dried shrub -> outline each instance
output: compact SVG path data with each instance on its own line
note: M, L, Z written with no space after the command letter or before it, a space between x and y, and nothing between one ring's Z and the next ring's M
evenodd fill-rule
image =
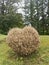
M7 39L6 39L9 46L17 53L21 55L28 55L32 53L36 50L37 50L37 49L39 46L39 35L37 31L32 27L31 26L27 26L22 29L16 28L11 29L8 34L7 37Z

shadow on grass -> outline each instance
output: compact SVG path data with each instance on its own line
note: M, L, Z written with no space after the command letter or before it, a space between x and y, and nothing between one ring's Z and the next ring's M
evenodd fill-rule
M39 51L36 51L30 55L26 56L22 56L18 54L17 54L11 50L10 50L6 53L8 53L8 59L13 60L15 60L15 62L22 62L24 63L18 65L32 65L36 63L39 64L39 58L40 56Z

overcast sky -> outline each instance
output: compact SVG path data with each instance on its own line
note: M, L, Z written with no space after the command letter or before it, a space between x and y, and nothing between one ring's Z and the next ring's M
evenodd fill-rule
M24 0L22 0L21 4L19 4L20 9L19 7L18 12L19 13L20 13L24 14L23 9L20 7L24 7Z

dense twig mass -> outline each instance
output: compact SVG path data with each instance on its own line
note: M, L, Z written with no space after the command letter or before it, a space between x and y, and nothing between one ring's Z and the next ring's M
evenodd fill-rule
M31 26L27 26L22 29L16 28L11 29L8 34L7 37L6 42L7 40L8 45L17 53L21 55L28 55L32 53L36 50L37 50L37 49L39 46L39 35L37 31L32 27Z

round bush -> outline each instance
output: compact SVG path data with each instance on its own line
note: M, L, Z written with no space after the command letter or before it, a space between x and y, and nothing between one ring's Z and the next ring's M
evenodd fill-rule
M14 28L10 30L7 36L7 39L6 39L9 46L17 53L21 55L28 55L32 53L36 50L37 50L37 49L39 46L39 35L37 31L36 32L36 28L35 30L34 28L30 26L27 26L22 29L18 28Z

